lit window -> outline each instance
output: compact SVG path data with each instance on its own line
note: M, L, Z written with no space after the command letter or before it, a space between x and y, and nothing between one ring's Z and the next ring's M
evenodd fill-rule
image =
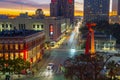
M13 60L14 58L14 54L12 53L10 53L10 59Z
M9 57L7 52L6 54L5 52L5 60L8 60L8 56Z
M8 44L5 44L5 50L8 50Z
M22 44L20 44L20 49L23 49L24 47L24 45Z
M18 44L15 44L15 49L18 50Z
M20 54L20 58L22 58L23 60L24 56L22 51Z
M14 49L13 48L13 44L10 44L10 50Z
M1 47L4 45L0 44L0 50L4 49Z
M19 58L19 54L17 53L15 53L15 58Z
M0 57L3 57L3 55L4 54L0 53Z

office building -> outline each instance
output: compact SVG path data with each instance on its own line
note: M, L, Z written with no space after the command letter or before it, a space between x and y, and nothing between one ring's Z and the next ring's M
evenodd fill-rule
M59 17L70 18L70 22L73 23L74 19L74 0L51 0L50 7L50 16L53 17Z
M118 0L118 6L117 4L118 8L118 15L120 15L120 0Z
M108 23L109 19L109 7L110 1L108 0L84 0L84 21L87 22L96 22L107 21Z

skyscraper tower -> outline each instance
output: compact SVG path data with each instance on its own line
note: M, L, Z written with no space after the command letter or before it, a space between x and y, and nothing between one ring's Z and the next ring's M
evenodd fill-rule
M112 8L111 12L112 10L112 15L117 15L118 13L118 3L119 5L118 0L111 0L112 2L112 7L110 8Z
M108 0L84 0L84 21L87 22L94 22L107 21L108 23L109 19L109 7L110 1Z
M51 0L50 7L50 16L55 17L59 17L70 18L71 23L73 23L74 17L74 0Z
M118 13L116 14L120 15L120 0L118 0L118 6L117 4L118 9Z

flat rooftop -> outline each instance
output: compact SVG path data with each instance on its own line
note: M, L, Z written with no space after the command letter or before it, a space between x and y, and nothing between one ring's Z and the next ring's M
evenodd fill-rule
M7 30L0 32L0 37L25 37L39 32L43 32L41 31L29 30Z

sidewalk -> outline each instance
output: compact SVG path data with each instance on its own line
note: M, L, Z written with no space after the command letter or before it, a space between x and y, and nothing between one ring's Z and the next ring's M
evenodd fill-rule
M22 75L22 74L19 76L15 74L11 75L10 76L10 80L15 80L20 79L26 77L26 75ZM0 80L5 80L6 76L7 75L0 75Z

